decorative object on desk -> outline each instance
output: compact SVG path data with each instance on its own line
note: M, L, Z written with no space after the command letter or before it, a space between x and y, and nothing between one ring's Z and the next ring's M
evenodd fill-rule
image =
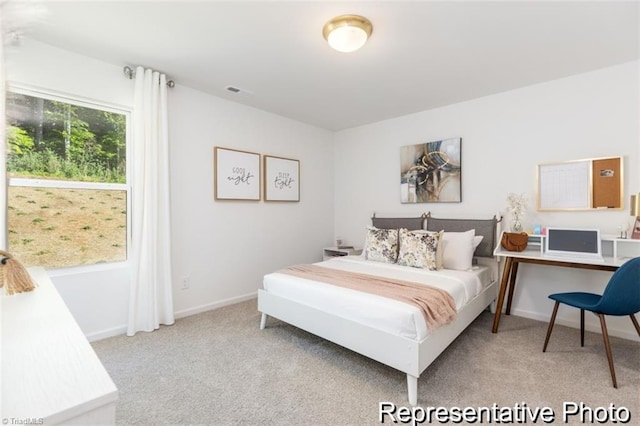
M622 239L626 239L628 238L628 234L629 224L625 222L623 222L619 227L618 225L619 234L619 238Z
M633 239L640 239L640 192L636 195L631 195L631 203L630 212L631 216L636 216L632 230L631 237Z
M502 236L501 243L502 247L509 251L513 251L520 252L524 250L527 246L528 242L528 236L526 232L518 233L504 232Z
M540 224L535 224L533 228L533 234L536 235L541 235L542 233L542 228Z
M461 137L401 147L400 183L401 203L460 202L461 202Z
M507 201L508 211L510 215L510 227L512 232L516 233L520 233L523 231L523 227L522 222L524 218L526 212L527 206L527 201L526 194L521 194L509 193L507 197Z
M217 200L246 200L259 201L261 197L260 190L260 154L232 149L218 147L214 147L214 198Z
M264 155L264 193L265 201L277 201L300 202L299 194L300 190L300 167L299 160Z
M7 295L11 295L19 293L28 292L34 290L36 286L24 266L9 253L4 251L0 251L0 287L4 287Z
M635 222L633 226L631 237L633 239L640 239L640 218L636 218Z

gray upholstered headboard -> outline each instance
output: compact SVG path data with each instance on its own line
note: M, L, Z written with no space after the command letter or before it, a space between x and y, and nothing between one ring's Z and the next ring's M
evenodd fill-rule
M434 218L428 215L426 219L426 229L432 231L438 231L442 230L452 232L463 232L474 228L476 237L482 234L483 238L480 244L476 249L474 255L480 257L494 257L493 252L496 245L496 232L498 220L495 216L491 219L446 219Z
M374 227L381 229L394 229L405 228L409 230L415 230L424 229L424 222L427 215L422 215L421 217L407 218L381 218L375 217L375 212L371 219Z
M424 214L420 217L406 218L379 218L374 214L372 218L372 225L377 228L386 229L406 228L410 230L425 229L431 231L463 232L471 229L475 229L475 235L479 235L483 236L483 240L476 249L474 255L480 257L494 257L493 252L496 245L496 241L497 223L500 221L495 216L491 219L444 219L431 217L430 214Z

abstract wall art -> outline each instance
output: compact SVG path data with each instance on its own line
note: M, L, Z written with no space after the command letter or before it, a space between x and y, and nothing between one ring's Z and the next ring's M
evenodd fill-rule
M408 203L461 202L461 138L452 138L443 140L405 146L401 146L401 160L400 183L401 203Z

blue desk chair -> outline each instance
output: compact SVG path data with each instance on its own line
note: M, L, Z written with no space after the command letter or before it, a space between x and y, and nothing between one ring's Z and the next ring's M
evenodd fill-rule
M549 298L556 301L549 325L543 349L545 353L555 320L559 304L563 303L580 309L581 346L584 346L584 310L592 312L599 317L610 371L614 388L617 388L613 359L604 315L622 316L629 315L640 337L640 326L634 314L640 312L640 257L627 261L613 274L602 295L582 292L575 292L551 294Z

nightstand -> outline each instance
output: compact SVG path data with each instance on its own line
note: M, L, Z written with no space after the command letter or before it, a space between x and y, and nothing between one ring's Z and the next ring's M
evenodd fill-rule
M352 247L348 248L340 248L333 246L335 247L328 247L323 249L323 261L329 260L334 257L338 257L350 255L359 255L362 253L362 249L357 249Z

